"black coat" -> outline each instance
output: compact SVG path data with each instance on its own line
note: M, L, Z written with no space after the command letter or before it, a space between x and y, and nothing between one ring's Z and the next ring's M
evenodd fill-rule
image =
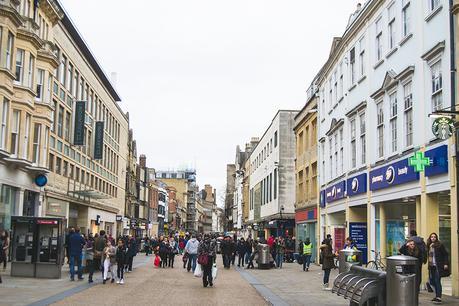
M116 261L118 265L122 265L126 263L127 260L127 256L126 249L123 245L122 247L117 247L116 250Z
M446 249L442 243L437 243L434 248L435 255L436 265L441 275L444 269L444 266L447 265L449 269L449 260L448 253ZM428 252L430 252L429 246L428 248Z

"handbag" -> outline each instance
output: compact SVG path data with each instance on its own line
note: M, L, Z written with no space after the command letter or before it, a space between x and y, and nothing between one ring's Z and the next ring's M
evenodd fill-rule
M154 261L154 266L159 267L161 261L159 256L157 254Z
M449 277L451 274L451 270L450 272L449 265L447 269L442 268L439 272L440 276L441 277Z
M194 276L199 278L202 277L202 268L200 264L197 264L194 272Z
M198 263L201 265L207 265L208 263L208 255L207 253L203 253L198 256Z

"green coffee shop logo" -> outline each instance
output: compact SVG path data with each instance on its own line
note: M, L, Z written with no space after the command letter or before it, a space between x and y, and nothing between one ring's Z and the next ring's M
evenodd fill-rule
M432 125L432 131L435 136L439 139L443 140L447 139L452 136L455 130L454 123L454 122L451 118L445 117L441 117L435 119Z

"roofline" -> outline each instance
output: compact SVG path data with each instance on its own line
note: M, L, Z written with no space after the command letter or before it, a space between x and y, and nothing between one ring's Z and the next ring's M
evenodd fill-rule
M87 44L71 19L69 15L63 6L60 2L60 0L56 0L56 2L64 13L64 16L61 21L69 33L71 37L75 42L85 57L100 79L115 102L120 102L121 98L104 71L94 55L89 48Z

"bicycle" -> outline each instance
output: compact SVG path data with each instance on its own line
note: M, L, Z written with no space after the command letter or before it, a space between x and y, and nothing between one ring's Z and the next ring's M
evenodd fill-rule
M382 260L380 252L376 252L375 250L371 250L371 252L375 253L375 260L373 260L369 261L366 265L367 268L372 269L385 271L386 270L386 266Z

